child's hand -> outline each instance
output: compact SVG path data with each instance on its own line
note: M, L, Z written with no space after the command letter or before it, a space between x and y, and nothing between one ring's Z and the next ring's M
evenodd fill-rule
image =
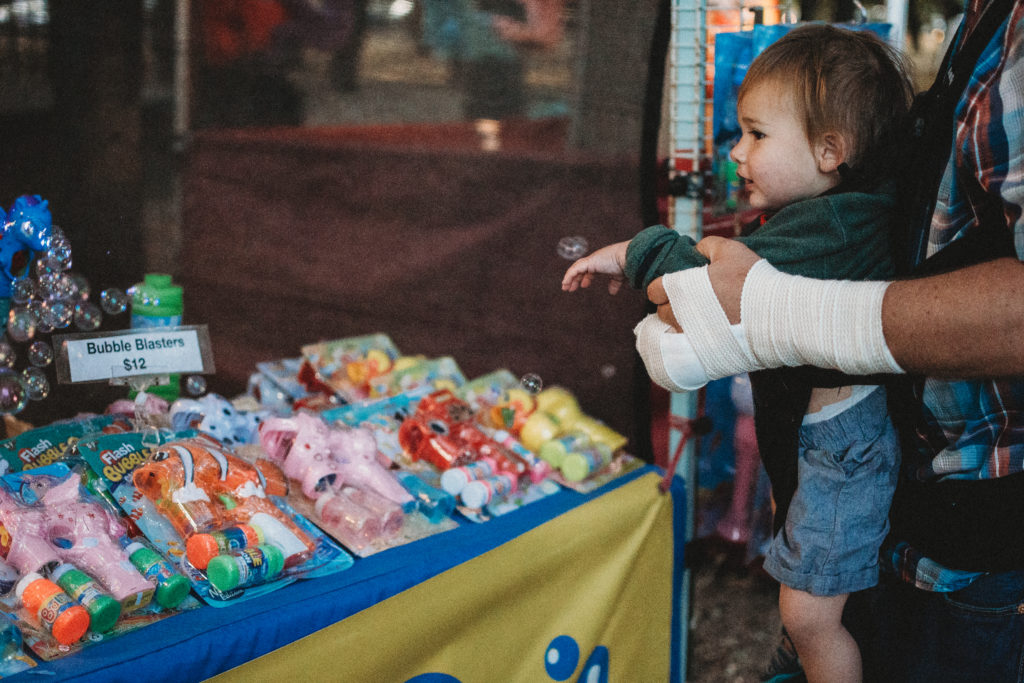
M620 290L625 279L624 269L627 249L630 241L625 241L606 246L574 262L567 270L563 278L562 285L563 291L576 291L579 287L588 288L593 281L596 274L607 275L611 278L608 285L608 292L614 295Z
M661 277L659 277L651 282L647 289L647 294L649 301L657 306L657 316L665 323L678 332L683 332L675 316Z

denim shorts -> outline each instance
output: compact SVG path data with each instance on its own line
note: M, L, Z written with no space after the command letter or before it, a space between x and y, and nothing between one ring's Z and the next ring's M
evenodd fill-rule
M899 442L887 411L885 389L879 386L867 396L846 410L826 420L801 426L798 459L798 485L783 525L767 550L764 568L768 574L790 588L821 596L847 594L876 585L879 573L878 550L889 529L888 513L898 476L900 458Z

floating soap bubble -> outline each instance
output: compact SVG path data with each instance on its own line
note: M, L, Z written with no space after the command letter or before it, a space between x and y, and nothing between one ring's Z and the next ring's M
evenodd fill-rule
M41 303L39 308L40 324L39 329L41 330L47 327L54 329L59 329L69 326L74 314L74 305L69 301L61 299L46 301Z
M29 366L22 371L22 378L27 391L28 399L38 401L44 399L49 395L50 389L50 384L45 372L41 367Z
M68 273L62 273L56 280L53 288L54 296L61 299L76 299L78 295L78 286L74 279L70 277Z
M80 330L88 332L98 329L102 321L102 313L98 306L87 300L83 300L75 304L73 318L75 326Z
M199 396L205 393L207 388L207 383L204 377L200 375L190 375L185 380L185 388L187 393L192 396Z
M12 346L5 340L0 340L0 367L13 368L16 362L16 354Z
M520 380L520 384L529 394L537 394L543 389L543 382L540 376L534 373L526 373Z
M31 343L28 350L28 357L31 364L36 367L41 368L48 366L53 360L53 351L50 345L46 341L38 340Z
M128 302L128 296L121 290L117 288L108 288L100 293L101 306L104 312L110 315L115 315L123 313L127 310Z
M580 258L586 254L589 248L589 244L585 238L581 236L564 237L558 242L557 249L558 255L567 260L575 260Z
M54 299L61 298L59 293L61 280L61 274L57 272L47 272L37 276L36 291L39 297L46 299Z
M24 278L15 281L12 285L11 294L12 301L16 304L24 304L30 301L36 293L36 286L34 280L28 278Z
M28 399L28 390L22 378L15 372L7 368L0 368L0 414L15 414L24 409Z
M611 364L605 364L600 368L600 372L601 376L605 379L610 379L614 377L617 371L615 365Z
M77 291L77 297L82 300L88 299L91 292L90 285L85 277L76 273L69 273L68 276L75 284Z
M60 270L54 267L47 255L44 254L38 258L35 263L35 268L37 277L54 274Z
M66 238L55 239L51 238L50 246L46 253L46 259L49 267L62 271L68 270L71 266L72 262L72 255L71 246Z
M8 319L7 328L7 335L15 342L24 342L29 340L35 335L37 322L34 314L27 308L11 309Z

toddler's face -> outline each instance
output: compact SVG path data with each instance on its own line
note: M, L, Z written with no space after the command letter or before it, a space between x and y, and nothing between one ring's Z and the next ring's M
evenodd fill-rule
M801 113L790 89L779 83L765 82L749 89L737 105L742 134L741 138L729 155L738 165L738 174L746 183L751 205L759 209L778 209L797 201L813 197L833 187L839 180L836 172L821 172L819 164L819 149L808 141Z

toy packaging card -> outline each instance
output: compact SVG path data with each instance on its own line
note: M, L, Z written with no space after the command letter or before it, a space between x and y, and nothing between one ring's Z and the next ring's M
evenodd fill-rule
M434 359L411 357L404 357L397 359L388 373L369 378L370 397L384 397L424 388L435 390L446 388L454 390L466 382L465 376L453 358L445 357Z
M270 592L302 578L326 575L349 568L354 559L300 514L286 501L287 484L281 471L270 463L260 468L242 459L213 438L193 432L163 436L159 445L145 446L137 433L83 439L77 446L83 458L104 477L109 491L128 516L133 519L149 543L189 578L195 591L208 605L225 606Z
M312 369L315 378L307 378L300 369L299 379L315 391L325 387L332 392L344 403L370 398L370 383L375 377L390 372L395 361L401 355L396 345L386 334L377 333L368 335L321 342L304 346L301 349L306 366Z
M296 357L256 363L257 371L251 375L248 384L248 392L264 407L275 412L288 412L295 403L309 397L310 393L297 378L303 362L303 357Z
M376 437L369 427L355 427L328 423L321 415L299 412L289 418L269 418L260 428L261 450L239 449L238 454L256 465L262 458L280 467L290 483L288 499L295 508L358 556L365 556L458 526L450 516L454 509L454 499L438 490L432 491L425 483L394 470L392 461L379 451Z
M425 386L396 395L370 401L354 403L330 409L319 414L327 424L337 423L353 427L369 427L373 432L379 452L388 458L396 466L402 462L402 448L397 435L402 422L411 415L420 399L434 390Z
M468 381L459 388L456 393L472 407L478 414L500 403L506 399L508 391L519 387L521 383L508 369L499 369Z
M25 644L42 659L51 660L74 652L91 643L100 642L200 605L189 593L187 581L177 574L177 589L172 595L162 588L165 582L143 568L131 548L120 513L82 487L82 473L62 462L0 476L0 521L3 525L0 571L0 608L19 625Z
M62 460L77 440L88 434L105 431L130 431L133 426L123 417L108 415L98 415L52 423L47 426L29 430L11 438L0 441L0 474L25 470L43 466Z

